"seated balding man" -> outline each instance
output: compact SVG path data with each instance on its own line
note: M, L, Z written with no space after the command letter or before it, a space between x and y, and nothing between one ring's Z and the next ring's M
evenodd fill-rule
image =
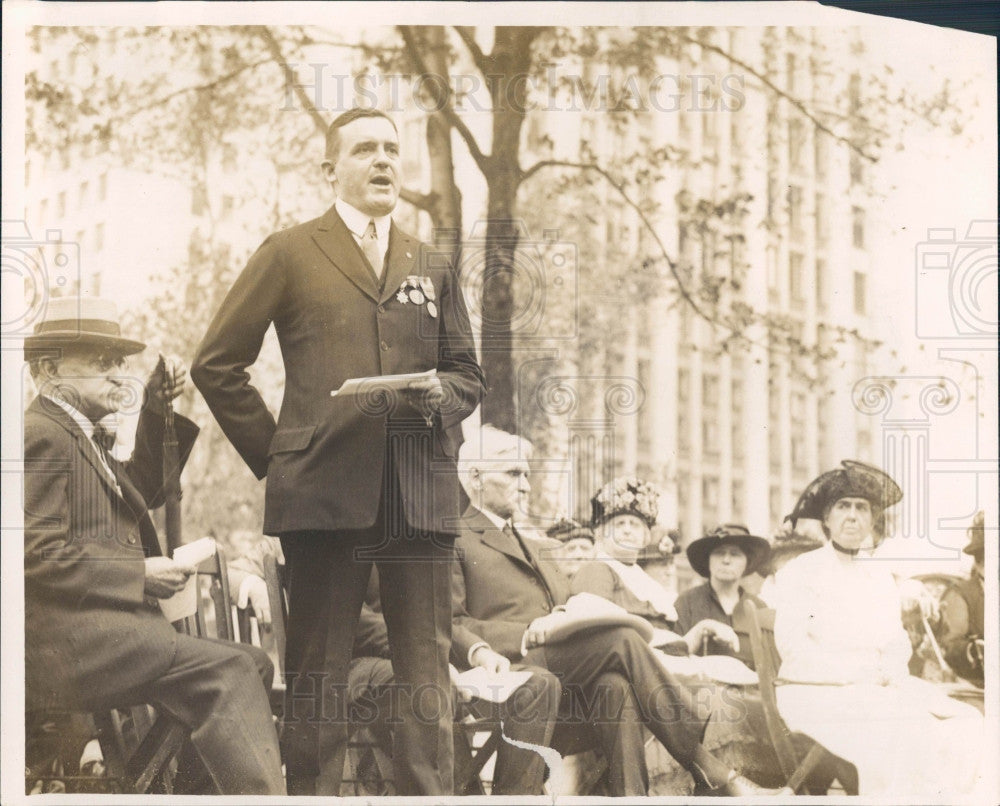
M180 781L205 794L285 794L277 739L262 678L274 672L266 656L253 648L179 634L162 614L158 602L181 589L194 570L163 556L148 509L163 503L162 452L165 402L183 391L185 371L172 363L159 367L148 380L132 460L120 463L111 454L98 423L118 410L128 391L124 387L127 357L144 349L143 343L122 337L114 305L94 298L65 298L49 301L45 317L25 341L25 353L39 394L28 407L24 423L24 526L26 711L30 715L46 709L95 711L150 702L188 727L194 752L184 751ZM179 415L175 419L182 457L186 458L199 429Z
M518 528L514 519L526 513L531 443L486 425L479 434L466 442L460 453L461 478L472 503L461 521L453 583L456 630L452 639L458 649L464 636L471 635L510 660L545 668L555 674L564 688L560 720L569 723L588 713L599 744L609 764L611 795L647 795L648 783L642 729L644 724L702 787L720 794L743 795L769 794L710 755L700 743L706 720L696 714L690 693L664 668L637 630L627 627L602 628L579 633L564 641L548 642L552 611L568 599L568 584L556 567L541 557L537 545Z

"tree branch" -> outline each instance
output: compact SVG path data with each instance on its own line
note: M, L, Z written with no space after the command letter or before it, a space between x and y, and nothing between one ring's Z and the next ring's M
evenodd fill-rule
M399 190L399 198L417 208L427 212L431 212L435 198L435 194L422 194L416 191L404 187Z
M435 108L439 110L449 124L459 132L476 164L485 175L490 167L490 157L483 153L471 131L451 105L451 90L446 83L443 89L440 83L431 81L423 83L434 96ZM419 48L412 26L397 26L404 41L409 56L417 72L422 76L435 75L428 68Z
M254 30L259 33L273 60L278 62L283 69L286 82L295 76L283 53L279 42L268 26L255 26ZM292 86L298 100L309 114L320 134L325 136L329 124L318 110L301 85L293 81Z
M595 172L604 178L618 193L629 207L633 209L653 238L669 268L683 299L698 316L710 324L714 329L719 325L710 315L703 310L688 290L679 272L676 264L670 257L654 226L638 204L630 197L622 183L618 182L605 168L593 163L583 163L564 160L546 159L537 162L522 173L522 184L533 175L544 168L562 167Z
M877 158L868 154L852 140L834 131L809 110L802 101L785 91L748 63L736 57L727 51L713 44L702 41L685 34L678 34L683 40L718 54L745 70L755 77L774 93L787 101L818 128L855 152L861 157L871 163L877 163Z
M472 26L452 26L462 40L469 52L478 70L485 76L489 71L489 67L487 58L482 51L475 40L474 33L475 28Z

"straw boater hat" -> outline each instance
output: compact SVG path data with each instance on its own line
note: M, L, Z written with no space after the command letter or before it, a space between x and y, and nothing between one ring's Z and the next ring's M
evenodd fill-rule
M624 477L613 480L598 491L591 500L592 512L592 524L595 528L619 515L635 515L644 521L649 528L653 527L657 521L659 492L653 485L635 477Z
M812 519L822 522L827 508L841 498L862 498L868 500L877 514L897 504L903 497L903 492L894 480L877 467L856 460L842 460L840 468L824 473L811 482L799 498L792 512L787 519L791 521L793 529L799 519Z
M583 539L593 543L595 542L593 531L589 527L585 526L574 520L567 518L562 518L546 530L546 534L550 537L565 543L577 539Z
M93 297L74 297L54 298L48 302L42 319L35 325L33 334L24 339L24 348L29 357L69 346L90 346L127 355L138 353L145 349L146 345L138 341L122 337L117 308L110 300Z
M738 524L725 524L719 526L701 538L689 544L686 551L691 567L705 578L709 577L709 559L713 551L723 546L733 545L739 548L747 558L747 564L743 576L748 575L759 569L769 559L770 545L765 538L750 534L745 526Z

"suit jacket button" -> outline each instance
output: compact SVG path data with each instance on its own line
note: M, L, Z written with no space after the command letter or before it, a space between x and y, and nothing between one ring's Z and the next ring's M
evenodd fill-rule
M383 305L379 305L377 309L377 310L379 314L383 314L385 311L385 306Z
M128 542L131 544L135 544L136 542L136 538L132 536L131 535L128 539Z
M383 340L382 342L381 340L380 346L382 351L387 351L389 350L389 346L387 342Z

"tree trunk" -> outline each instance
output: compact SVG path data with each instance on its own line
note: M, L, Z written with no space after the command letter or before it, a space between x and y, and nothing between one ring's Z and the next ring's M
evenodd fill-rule
M519 157L521 131L525 116L527 97L527 75L531 66L531 44L541 31L536 28L500 26L496 29L493 49L489 57L490 69L486 77L493 104L492 149L485 176L488 185L485 272L482 297L482 364L487 382L487 394L482 405L482 422L516 433L520 430L513 350L514 280L515 259L520 230L515 214L516 194L522 178Z

